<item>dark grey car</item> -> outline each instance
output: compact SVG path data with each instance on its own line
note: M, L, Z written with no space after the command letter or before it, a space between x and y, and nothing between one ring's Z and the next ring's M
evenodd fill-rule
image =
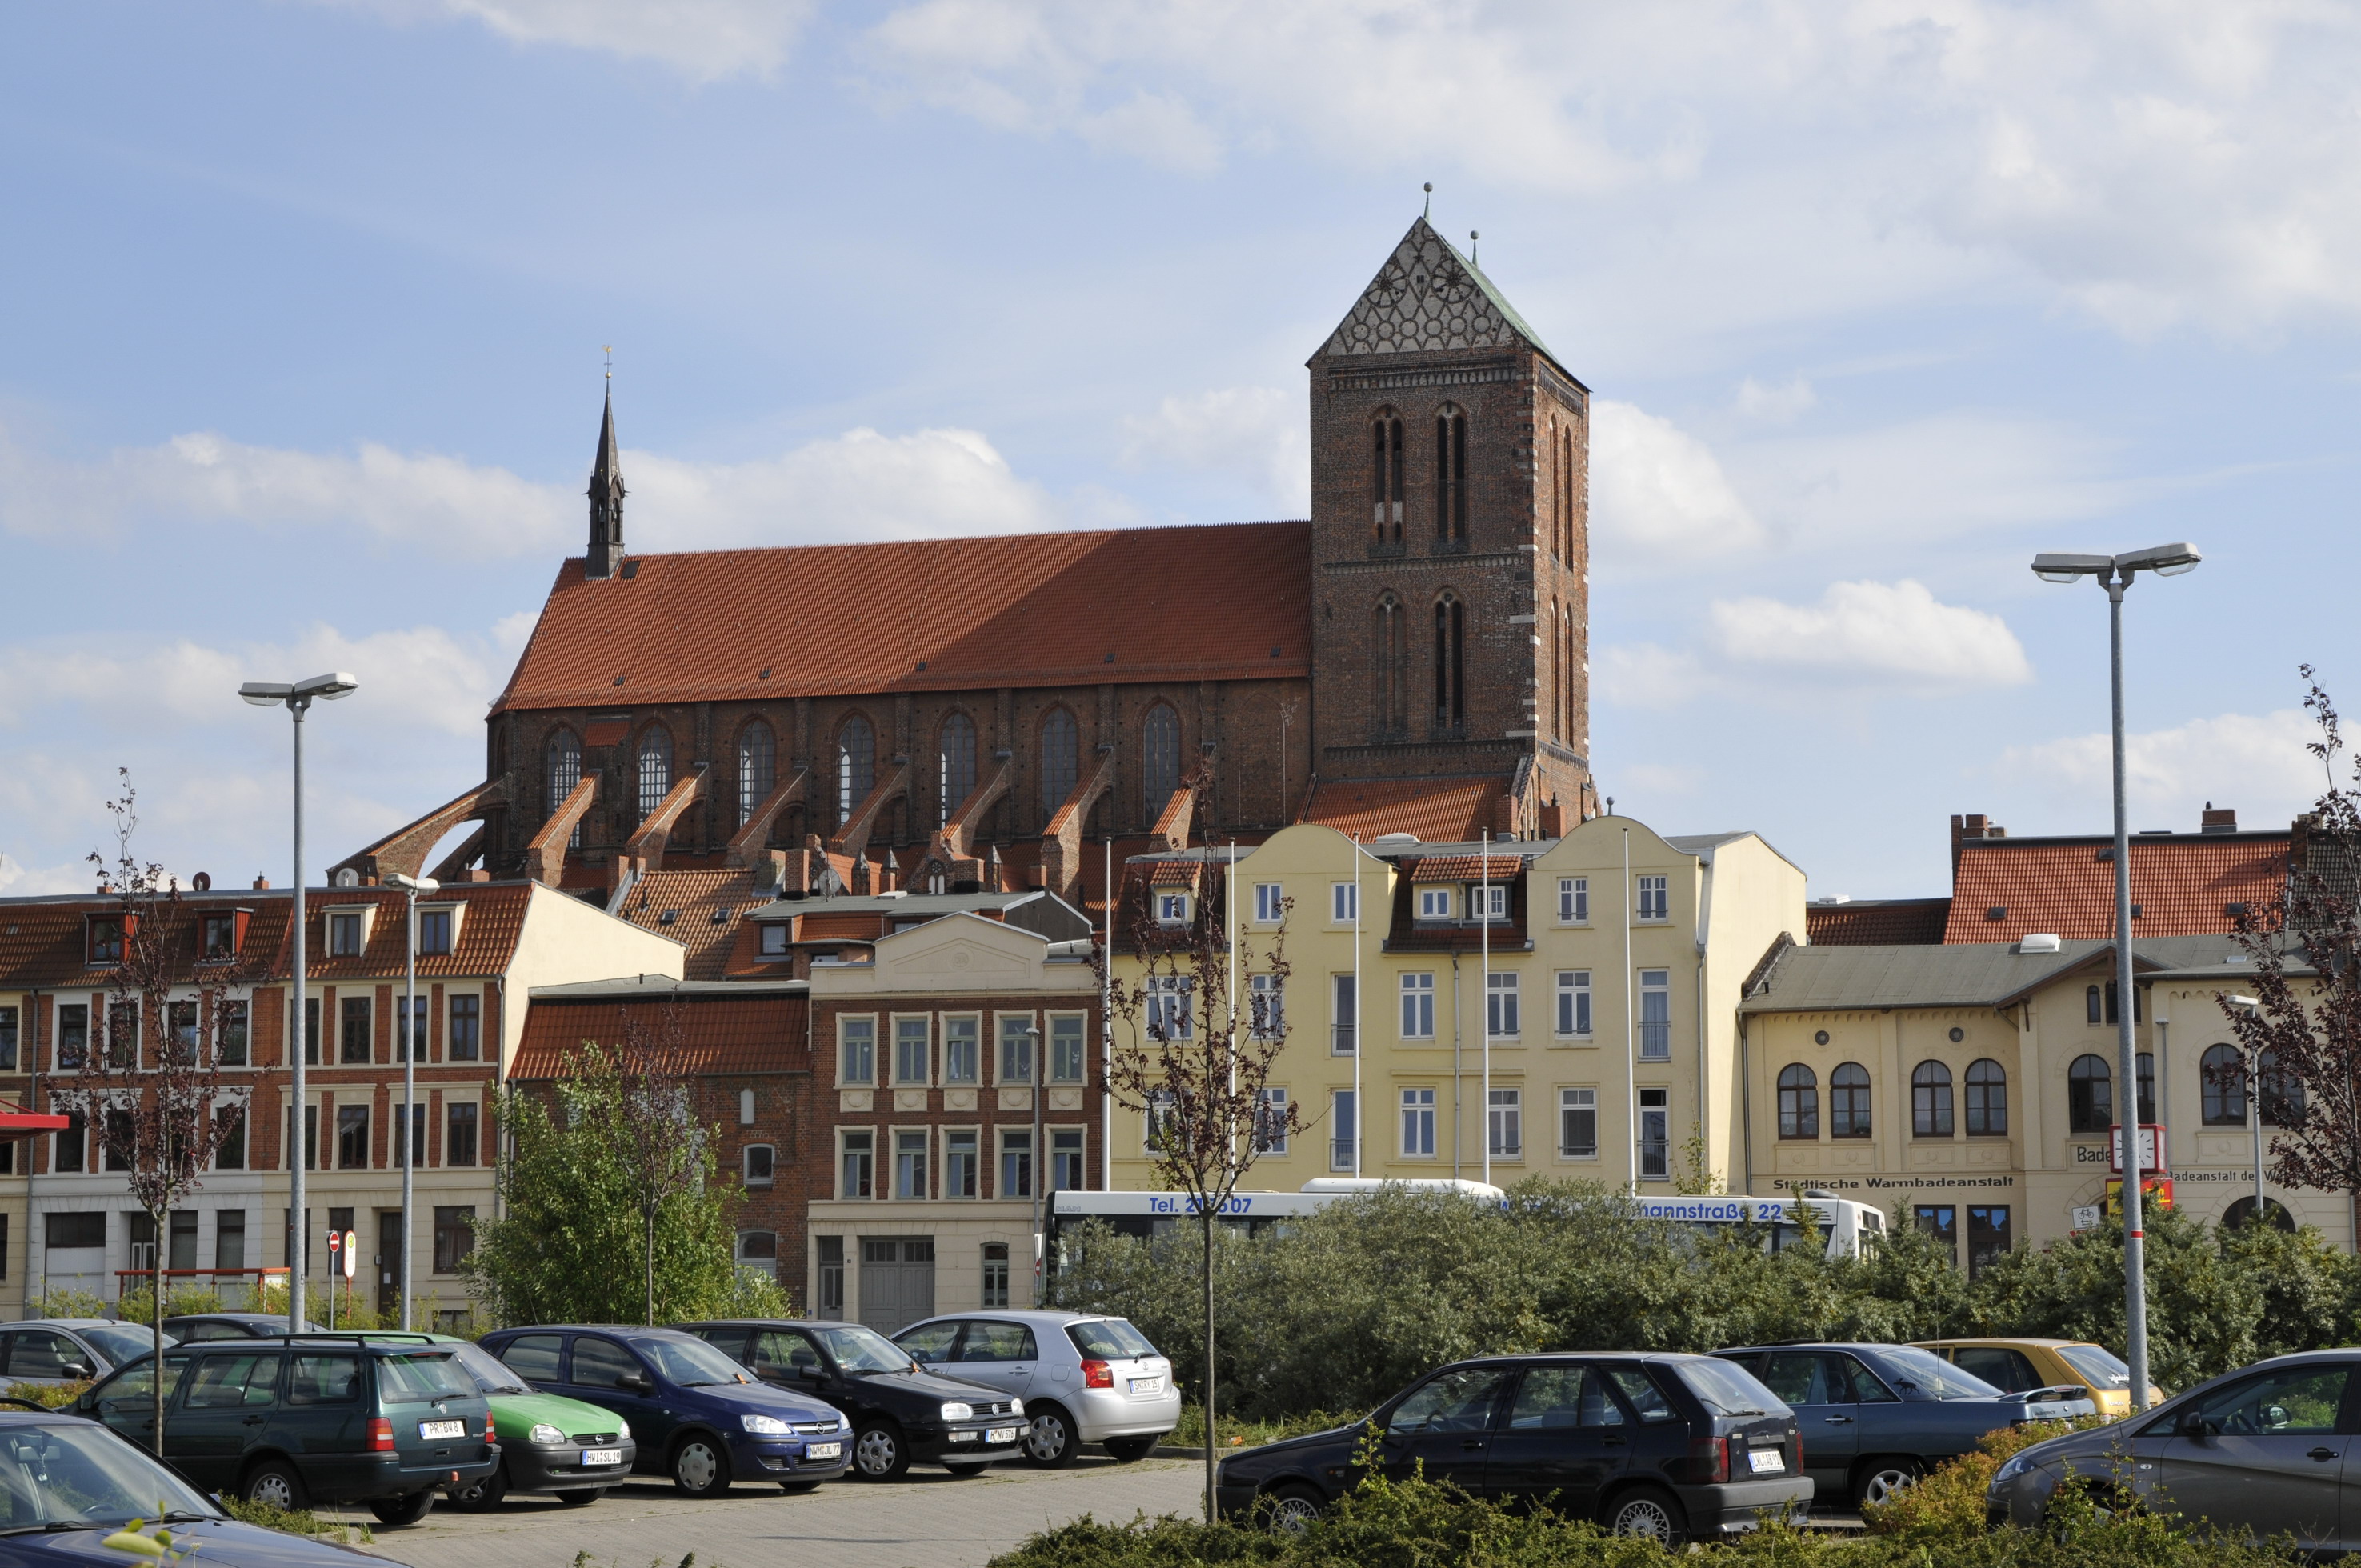
M2361 1551L2361 1348L2279 1357L2217 1378L2168 1401L2152 1413L2032 1446L2011 1457L1998 1469L1987 1497L1992 1520L2036 1527L2060 1486L2083 1487L2102 1505L2136 1501L2154 1510L2201 1519L2255 1539L2290 1533L2308 1549Z

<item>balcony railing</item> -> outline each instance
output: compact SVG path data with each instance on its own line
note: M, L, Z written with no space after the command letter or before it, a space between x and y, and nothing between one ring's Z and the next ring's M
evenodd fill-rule
M1349 1024L1339 1024L1331 1025L1332 1055L1354 1055L1356 1050L1356 1026Z
M222 1297L225 1306L234 1309L247 1301L257 1287L273 1284L285 1286L289 1270L284 1266L259 1267L168 1268L163 1271L167 1298L174 1282L195 1280L209 1281L214 1291ZM145 1268L115 1269L118 1299L127 1292L143 1291L153 1279L152 1270ZM140 1246L153 1244L135 1244L135 1256Z

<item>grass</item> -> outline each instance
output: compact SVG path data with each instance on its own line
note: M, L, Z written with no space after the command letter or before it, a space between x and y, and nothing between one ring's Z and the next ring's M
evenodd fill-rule
M229 1516L241 1521L284 1533L346 1545L375 1545L374 1532L367 1524L351 1525L324 1520L309 1510L286 1510L258 1501L250 1501L225 1493L218 1499Z
M60 1409L70 1405L93 1386L87 1381L55 1384L20 1382L8 1385L5 1391L6 1397L34 1403L51 1409Z

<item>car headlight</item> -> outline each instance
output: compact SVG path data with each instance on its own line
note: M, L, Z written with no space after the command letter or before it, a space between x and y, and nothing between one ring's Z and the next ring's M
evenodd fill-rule
M749 1433L763 1435L786 1435L791 1431L790 1423L778 1418L757 1414L741 1414L741 1420L742 1429Z
M529 1440L532 1443L539 1445L554 1445L565 1443L567 1436L557 1427L545 1423L537 1423L530 1430Z
M1025 1414L1025 1406L1022 1398L1013 1398L1011 1402L1012 1413L1016 1416L1021 1417Z
M851 1424L848 1417L840 1412L838 1416L838 1423L837 1430L840 1432L845 1432L852 1430Z
M972 1418L974 1412L972 1404L957 1401L944 1401L940 1407L940 1418L947 1421L965 1420Z
M2006 1459L1994 1474L1993 1484L1994 1487L2029 1471L2035 1467L2035 1464L2026 1453L2020 1453Z
M630 1441L632 1435L627 1420L619 1420L617 1436L620 1441Z

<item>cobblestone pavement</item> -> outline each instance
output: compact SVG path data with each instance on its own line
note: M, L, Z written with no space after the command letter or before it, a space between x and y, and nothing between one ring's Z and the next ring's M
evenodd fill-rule
M765 1568L783 1562L836 1568L976 1568L1035 1531L1090 1513L1104 1520L1192 1510L1202 1494L1202 1467L1187 1460L1149 1460L1125 1465L1086 1453L1064 1471L1045 1472L1006 1464L963 1480L935 1469L913 1469L904 1482L883 1486L840 1479L805 1496L785 1496L775 1487L741 1484L719 1500L697 1501L678 1497L667 1481L642 1476L615 1489L595 1505L574 1508L544 1497L513 1497L489 1514L471 1515L439 1507L416 1527L376 1530L376 1554L421 1568L572 1568L577 1552L588 1552L597 1568L675 1568L692 1552L698 1568ZM375 1525L366 1508L322 1509L322 1517Z

